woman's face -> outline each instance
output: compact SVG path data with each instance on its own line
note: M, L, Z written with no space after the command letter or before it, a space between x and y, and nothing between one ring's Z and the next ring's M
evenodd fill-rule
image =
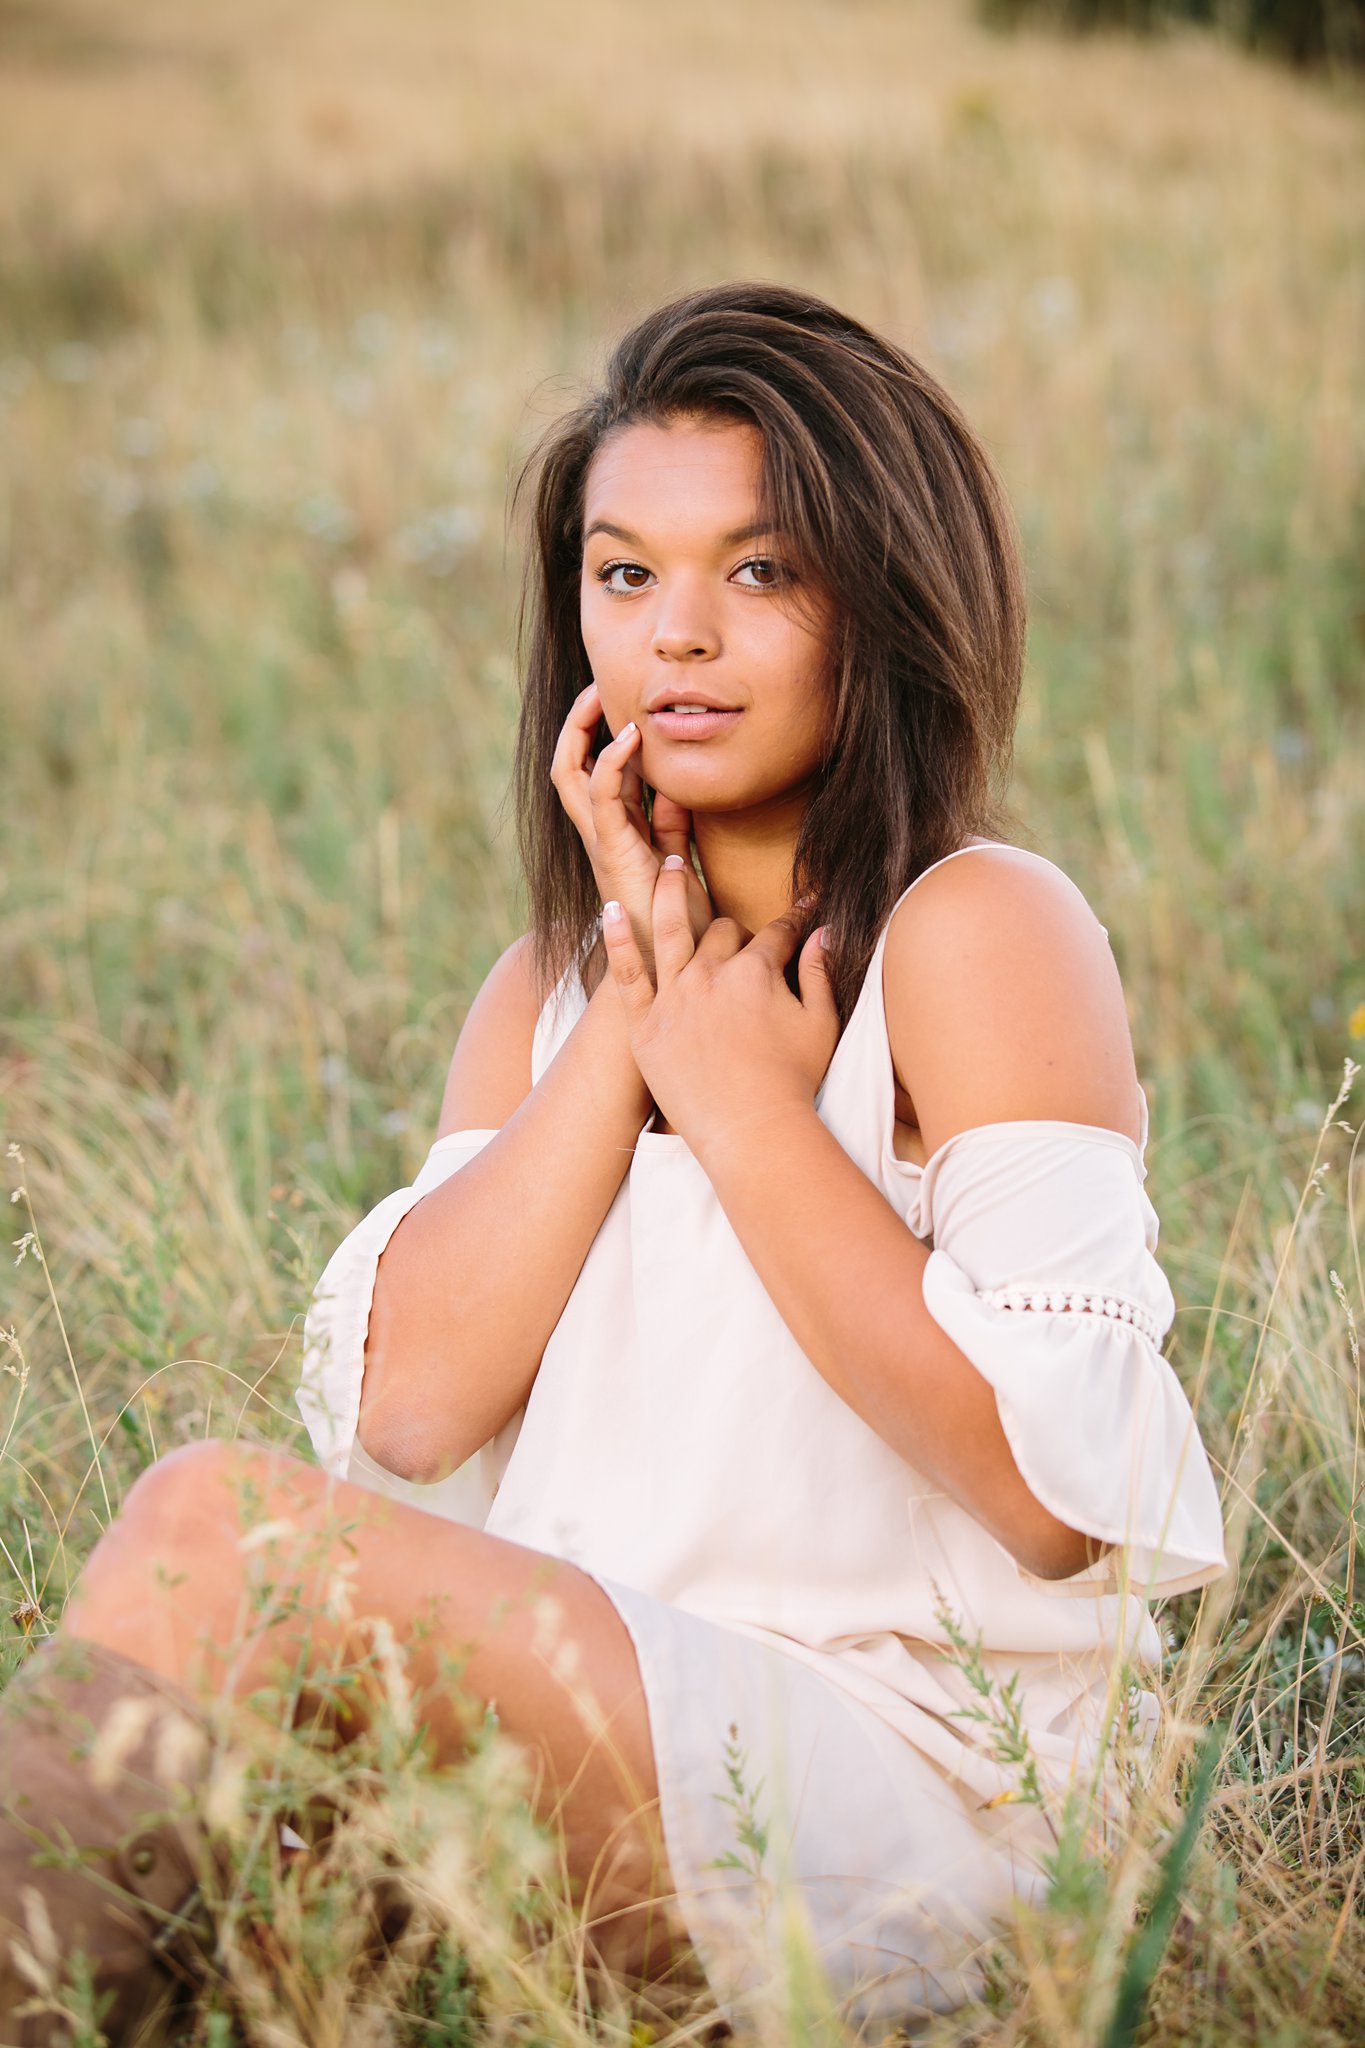
M786 571L783 537L758 525L761 432L746 422L688 417L620 429L601 445L585 477L581 631L608 724L615 735L631 719L641 727L641 746L633 757L646 783L693 811L741 811L796 792L810 782L822 758L829 715L822 680L832 607ZM668 711L667 707L690 699L721 708L721 716Z

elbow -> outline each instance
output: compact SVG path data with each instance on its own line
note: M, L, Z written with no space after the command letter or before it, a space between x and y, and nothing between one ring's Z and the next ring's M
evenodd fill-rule
M1033 1491L1011 1453L1011 1498L1008 1519L1002 1514L994 1530L1021 1570L1036 1579L1053 1582L1069 1579L1095 1564L1116 1547L1113 1543L1074 1527L1047 1508Z
M364 1433L357 1432L357 1442L374 1464L392 1477L414 1486L429 1486L435 1484L444 1474L432 1461L407 1454L404 1450L394 1447L386 1436L376 1442Z
M362 1399L355 1440L370 1460L384 1471L411 1485L432 1486L449 1475L455 1465L442 1455L423 1419L377 1399L367 1403Z
M1034 1577L1048 1581L1060 1581L1074 1576L1100 1560L1115 1547L1112 1543L1098 1539L1054 1519L1046 1541L1038 1546L1034 1554L1021 1560Z

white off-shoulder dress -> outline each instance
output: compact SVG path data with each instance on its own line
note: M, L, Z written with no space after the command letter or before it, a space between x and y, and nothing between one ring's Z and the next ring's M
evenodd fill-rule
M928 1311L991 1384L1018 1468L1041 1503L1071 1526L1117 1546L1097 1564L1061 1582L1032 1577L971 1515L898 1454L834 1392L794 1342L684 1138L647 1126L550 1339L526 1405L487 1446L438 1486L416 1487L380 1470L355 1442L365 1340L377 1261L402 1216L498 1134L466 1129L437 1139L413 1185L387 1196L344 1241L320 1278L307 1319L299 1406L326 1469L580 1565L612 1599L634 1640L648 1704L666 1845L682 1914L720 2011L741 2030L754 2002L781 1993L793 1931L815 1948L848 2020L908 2024L971 1998L1011 1895L1037 1896L1066 1787L1094 1785L1099 1846L1116 1841L1128 1779L1106 1762L1115 1716L1146 1754L1159 1710L1140 1673L1161 1657L1148 1599L1204 1585L1227 1569L1218 1493L1188 1399L1160 1348L1175 1306L1155 1253L1159 1220L1145 1190L1146 1104L1140 1145L1115 1130L1063 1121L998 1122L961 1132L918 1166L894 1153L894 1077L882 990L885 929L815 1100L816 1112L930 1253L922 1284ZM999 1689L1011 1683L1048 1812L1030 1799L964 1669L964 1643ZM546 1001L534 1033L533 1083L552 1062L586 1003L572 967Z

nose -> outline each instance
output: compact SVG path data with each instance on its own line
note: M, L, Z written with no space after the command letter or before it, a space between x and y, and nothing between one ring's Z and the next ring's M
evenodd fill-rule
M690 593L684 585L676 585L666 595L656 611L651 642L652 649L661 659L675 661L709 660L715 658L721 648L719 631L700 592L694 589Z

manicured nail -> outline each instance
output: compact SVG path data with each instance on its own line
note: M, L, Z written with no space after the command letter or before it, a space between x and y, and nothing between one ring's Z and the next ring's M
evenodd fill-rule
M675 854L669 854L662 863L664 869L683 869L686 865L685 857Z
M626 738L635 732L637 728L634 721L629 721L621 730L617 736L618 740Z
M613 899L603 903L602 918L604 924L617 922L624 914L620 902Z
M829 937L829 927L821 927L819 934L819 943L822 948L828 948L830 942Z

